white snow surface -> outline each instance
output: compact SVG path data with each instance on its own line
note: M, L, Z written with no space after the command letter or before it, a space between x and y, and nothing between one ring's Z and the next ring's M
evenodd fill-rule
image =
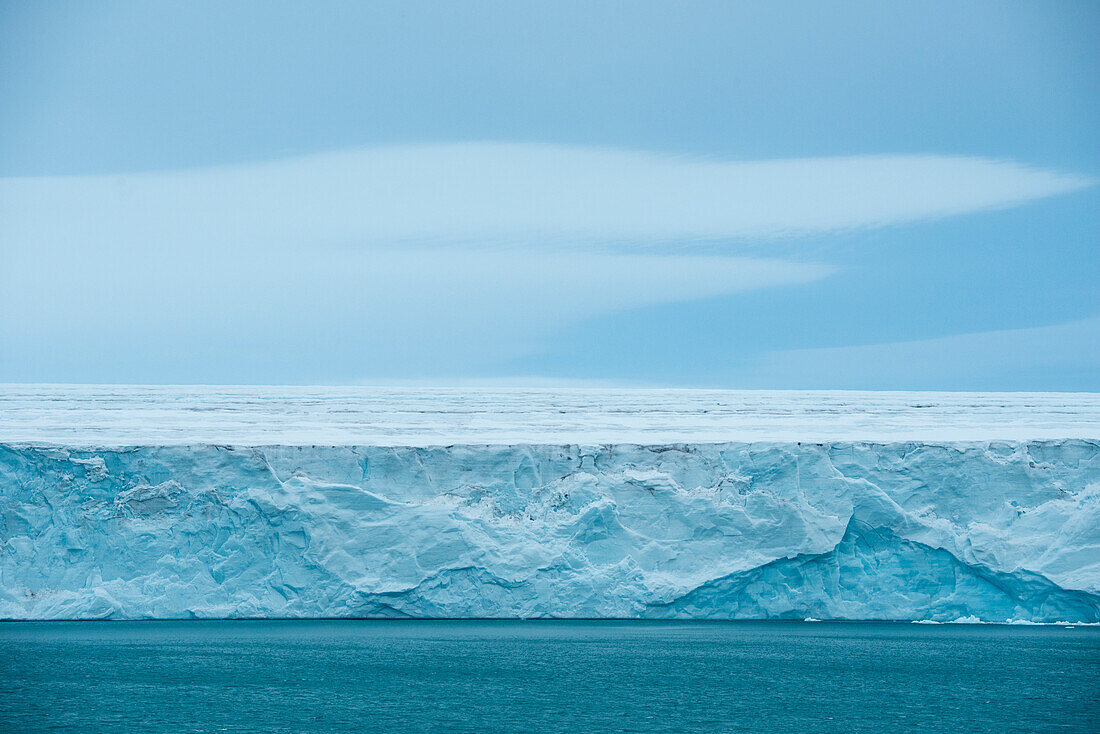
M475 617L621 617L951 620L1100 623L1100 441L1096 437L1097 396L897 393L751 393L702 391L388 390L349 388L116 388L7 386L0 395L0 618Z
M212 443L244 445L409 445L556 443L649 443L752 441L965 441L1100 438L1100 393L978 393L644 389L455 389L337 387L4 385L0 385L0 441L106 446Z

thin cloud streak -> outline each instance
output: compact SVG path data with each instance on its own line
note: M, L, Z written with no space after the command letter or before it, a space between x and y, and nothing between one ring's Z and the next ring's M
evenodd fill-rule
M842 347L778 351L763 355L752 373L742 376L742 384L757 386L779 385L813 389L947 389L1024 389L1045 389L1044 380L1065 384L1078 380L1084 385L1094 384L1088 377L1100 371L1100 316L1060 324L1038 327L977 332L913 341ZM1012 379L1021 380L1019 385L1012 385Z
M934 155L884 155L731 162L682 158L612 149L527 144L467 143L372 148L314 155L251 165L105 176L0 179L0 247L295 247L423 243L470 243L478 245L625 244L729 238L772 238L896 224L1011 206L1077 190L1094 183L1084 176L1030 168L1016 162Z
M460 373L543 351L549 336L593 315L649 305L816 281L835 272L829 265L761 258L503 250L377 248L286 252L275 258L234 251L196 256L193 252L169 249L133 256L83 249L68 257L21 249L8 257L9 268L0 278L0 378L11 380L121 379L139 382L157 378L186 382L315 380L344 381L352 379ZM246 375L240 377L241 365L251 365Z

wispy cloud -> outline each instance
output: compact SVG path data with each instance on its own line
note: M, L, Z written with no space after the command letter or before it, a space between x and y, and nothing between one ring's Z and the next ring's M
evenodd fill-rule
M1094 375L1100 372L1100 316L1051 326L978 332L914 341L844 347L778 351L764 355L753 372L743 376L743 383L755 386L781 386L813 388L878 389L910 388L925 389L1012 389L1013 384L1019 389L1044 389L1044 383L1095 385Z
M655 255L443 248L300 250L273 256L239 251L201 252L169 248L124 254L93 249L59 254L24 248L8 254L0 284L0 375L23 380L75 380L67 374L36 374L37 365L68 365L75 371L99 366L112 379L147 380L145 369L165 380L287 380L314 373L336 381L362 377L452 374L540 351L550 334L569 328L583 317L648 305L813 281L834 271L827 265L762 258ZM253 377L234 377L244 364Z
M1014 162L936 155L886 155L732 162L603 149L530 144L468 143L375 148L314 155L252 165L108 176L2 179L0 189L3 246L248 246L464 242L482 245L634 243L722 238L765 238L896 224L1014 205L1079 189L1092 183L1083 176L1031 168Z
M250 381L462 374L544 350L550 336L592 316L632 308L816 281L835 271L829 264L760 257L707 256L667 244L717 238L761 238L883 225L1010 205L1079 188L1088 180L1005 162L933 156L890 156L739 162L687 159L612 150L512 144L464 144L379 148L310 156L255 165L109 176L0 179L0 379Z

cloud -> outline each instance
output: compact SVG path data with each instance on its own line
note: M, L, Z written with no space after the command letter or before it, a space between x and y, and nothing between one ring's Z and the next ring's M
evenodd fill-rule
M745 385L833 389L1011 389L1011 384L1041 390L1045 384L1080 384L1082 389L1096 389L1096 375L1100 373L1100 316L1051 326L970 333L916 341L845 347L776 351L765 355L752 373L745 376Z
M653 255L448 248L380 248L285 252L277 257L233 250L200 253L170 249L123 254L92 249L60 254L27 249L11 253L0 282L0 379L212 381L336 380L394 376L455 375L542 350L549 335L567 329L586 316L648 305L813 281L831 274L832 266L765 258ZM42 374L35 365L50 366L54 373ZM97 370L92 377L78 377L82 370Z
M930 156L889 156L738 162L689 159L605 149L486 143L377 148L308 156L252 165L122 175L0 179L0 380L303 381L468 374L544 350L550 336L592 316L633 308L816 281L835 271L828 264L760 257L706 256L674 245L719 238L763 238L883 225L1010 205L1087 186L1081 177L988 160Z
M261 247L419 243L464 243L506 245L633 243L739 238L767 238L896 224L1014 205L1079 189L1093 183L1083 176L1031 168L1011 161L932 155L884 155L733 162L604 149L529 144L465 143L374 148L314 155L249 165L123 175L0 179L0 217L4 222L1 246Z

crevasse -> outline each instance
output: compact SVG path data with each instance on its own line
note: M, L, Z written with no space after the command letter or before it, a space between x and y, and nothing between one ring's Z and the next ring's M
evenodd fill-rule
M759 443L644 445L458 445L445 447L184 445L94 449L8 443L0 446L0 617L11 619L249 617L572 617L777 618L1100 622L1100 442L1081 439L1019 442Z

